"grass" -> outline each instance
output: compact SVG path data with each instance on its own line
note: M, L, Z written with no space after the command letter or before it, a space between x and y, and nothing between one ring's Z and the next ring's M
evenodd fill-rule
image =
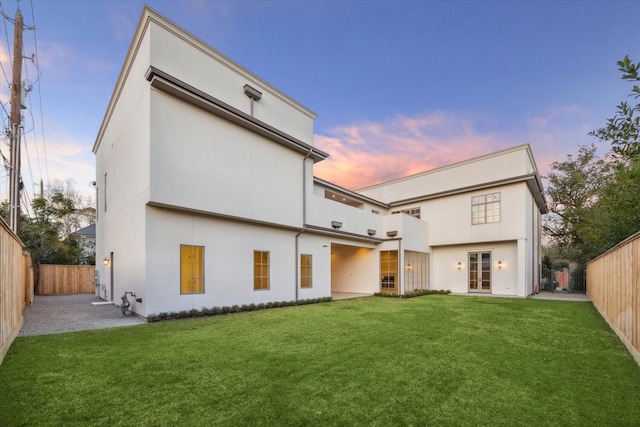
M591 304L555 301L441 296L437 295L402 300L372 297L203 318L169 321L138 326L16 339L0 369L0 426L69 426L352 425L381 426L397 425L588 426L640 426L640 369Z

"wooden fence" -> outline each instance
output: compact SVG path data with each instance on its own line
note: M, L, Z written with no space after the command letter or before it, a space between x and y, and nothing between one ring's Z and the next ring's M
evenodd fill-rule
M640 232L639 232L587 264L587 294L593 303L624 343L636 360L640 365Z
M11 231L4 221L0 217L0 365L10 346L19 333L23 325L23 311L25 306L30 305L33 301L33 272L30 255L22 250L23 244L17 236Z
M94 276L95 266L73 265L54 265L40 264L38 295L59 295L72 294L95 293Z

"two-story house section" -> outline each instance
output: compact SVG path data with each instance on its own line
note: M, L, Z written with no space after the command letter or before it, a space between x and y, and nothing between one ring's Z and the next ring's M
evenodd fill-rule
M315 113L158 13L145 7L95 142L97 199L96 250L101 296L118 304L125 291L136 294L131 310L143 317L162 312L323 297L344 293L403 293L429 288L523 296L531 292L538 279L541 212L545 211L541 185L529 146L522 146L355 192L313 176L313 165L329 156L312 144Z
M460 293L481 292L503 295L526 296L532 293L540 275L541 215L547 212L540 178L529 144L516 147L360 190L361 194L389 204L392 212L402 211L418 217L429 224L428 243L431 255L431 281L438 288Z

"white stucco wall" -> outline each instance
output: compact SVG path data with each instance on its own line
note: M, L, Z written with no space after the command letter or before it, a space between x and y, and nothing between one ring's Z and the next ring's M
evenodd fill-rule
M331 255L331 287L334 292L373 293L379 291L379 282L378 278L379 268L379 256L377 250L369 247L358 246L351 242L343 240L336 241L334 240L332 248L333 255Z
M309 144L313 144L313 120L316 114L295 101L252 73L195 37L155 13L150 25L151 43L151 65L171 75L249 115L251 100L244 94L243 87L248 84L262 93L262 99L253 103L253 113L254 117L272 126Z
M431 289L448 290L455 293L467 293L469 277L468 257L470 252L491 252L492 265L491 270L492 276L491 293L496 295L523 296L527 295L520 278L524 276L519 269L517 246L517 242L495 242L483 244L446 246L432 248L431 257L432 265L431 274ZM503 269L497 269L498 261L502 261ZM462 266L461 270L457 269L458 261Z
M154 89L151 94L151 119L153 124L151 132L151 202L195 210L295 227L302 227L303 155L293 151L207 112Z
M114 93L118 101L106 116L103 130L97 140L94 148L96 155L96 184L98 191L98 219L96 225L96 268L100 273L100 280L106 291L101 296L119 303L123 292L144 286L145 264L145 247L144 206L149 200L149 122L150 118L148 82L144 78L144 73L148 67L149 55L149 41L146 36L139 42L136 59L125 71L133 77L125 81L121 91ZM112 265L103 265L102 260L106 257L110 257L113 251ZM114 291L112 296L110 290L112 268L115 273L113 279ZM105 189L105 173L108 177Z
M437 194L476 186L486 183L493 183L512 178L522 176L536 172L532 165L529 148L526 144L517 147L477 158L406 177L363 189L358 192L376 200L386 203L390 203L423 196L429 194Z
M427 201L421 203L421 210L425 218L430 223L430 245L440 245L461 244L469 242L499 241L523 238L527 236L527 216L530 212L527 208L526 202L530 197L528 189L525 183L515 183L517 184L504 185L440 198ZM487 224L472 224L472 197L500 192L501 198L501 213L500 222Z

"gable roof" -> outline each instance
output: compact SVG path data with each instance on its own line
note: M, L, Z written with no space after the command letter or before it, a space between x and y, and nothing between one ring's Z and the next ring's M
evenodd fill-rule
M525 182L532 194L541 213L548 213L542 183L529 143L510 148L448 165L423 172L403 177L364 188L356 191L372 198L386 202L391 206L431 199L501 185L518 182Z
M96 235L96 227L95 223L90 225L76 231L71 234L73 234L86 237L95 237Z

